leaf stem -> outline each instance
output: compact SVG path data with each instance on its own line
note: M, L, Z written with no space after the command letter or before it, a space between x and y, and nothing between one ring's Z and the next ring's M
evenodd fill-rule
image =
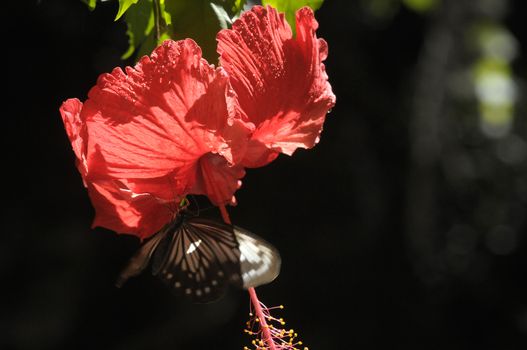
M156 47L159 43L159 40L161 36L161 23L160 25L161 17L161 10L160 1L158 0L153 0L154 23L154 28L155 32L154 33L154 38L156 43Z

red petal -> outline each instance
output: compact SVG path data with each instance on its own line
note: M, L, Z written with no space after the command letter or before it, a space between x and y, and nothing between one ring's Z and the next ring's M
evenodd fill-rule
M166 178L138 179L124 179L118 180L104 175L106 170L104 162L100 160L101 156L100 152L95 152L90 157L89 164L97 164L101 167L93 171L88 170L82 177L87 188L96 213L93 226L105 227L120 233L132 234L142 239L149 237L160 229L171 219L178 209L178 204L181 198L176 195L177 191L175 182ZM160 197L160 194L165 194L165 197Z
M216 70L201 58L201 50L191 39L177 42L167 41L155 50L151 57L145 57L133 68L128 67L125 74L119 67L110 74L101 75L97 85L91 90L83 111L84 117L88 125L90 143L88 152L94 151L94 147L98 144L109 175L118 178L147 178L164 176L197 160L203 155L210 152L222 154L230 161L244 153L243 149L230 149L229 140L224 140L223 135L238 116L234 115L236 109L229 105L236 102L230 96L228 79L221 69ZM250 129L245 134L238 134L239 138L246 139Z
M164 206L155 198L148 194L134 195L126 188L116 182L105 181L103 182L93 182L89 183L88 188L89 194L96 211L96 216L92 226L99 226L111 229L119 233L124 233L133 234L142 239L147 238L162 228L171 218L173 214L168 204Z
M77 162L78 168L81 174L85 175L87 171L86 158L85 159L86 148L85 144L87 139L86 130L86 126L80 118L80 113L84 104L77 99L73 98L65 101L60 108L60 112L65 126L66 132L72 145L73 150L77 158Z
M83 166L79 167L96 211L95 225L109 228L118 232L129 233L144 238L154 233L167 223L178 209L177 204L182 197L190 193L205 194L215 203L225 203L232 198L240 179L244 174L243 169L228 165L242 160L253 125L241 119L236 97L223 68L215 69L201 58L201 50L191 39L177 42L167 41L155 50L150 57L144 57L134 68L116 69L110 74L102 75L85 103L72 99L63 104L61 111L67 132L77 157Z
M336 103L322 61L327 57L327 44L321 39L317 39L315 32L318 26L311 9L306 7L297 11L297 36L293 39L291 30L283 16L270 7L255 6L252 10L244 13L241 18L234 23L232 30L223 30L218 35L218 51L220 55L220 62L230 75L232 85L238 96L240 105L248 120L254 123L257 128L251 139L266 147L253 146L243 162L245 166L264 165L273 159L269 150L291 154L299 147L310 148L317 143L327 111Z
M206 194L215 205L221 205L233 203L233 193L239 188L239 181L245 174L243 167L236 165L232 166L227 163L225 159L216 155L210 154L201 158L199 164L199 171L197 180L195 185L191 192L197 194Z
M264 166L274 160L280 153L267 147L267 145L263 143L256 138L252 138L249 142L245 156L243 161L243 165L250 168L254 168Z

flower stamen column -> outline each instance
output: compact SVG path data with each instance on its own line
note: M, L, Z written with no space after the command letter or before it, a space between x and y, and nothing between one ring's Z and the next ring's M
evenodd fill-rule
M259 300L256 293L255 288L251 287L248 290L250 297L251 302L254 308L255 313L260 325L260 328L263 334L263 339L267 344L270 350L277 350L268 326L266 322L266 318L264 314ZM224 205L220 205L219 208L224 222L230 225L232 225L228 212Z

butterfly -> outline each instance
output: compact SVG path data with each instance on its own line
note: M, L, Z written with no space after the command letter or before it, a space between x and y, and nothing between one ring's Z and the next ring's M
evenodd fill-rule
M259 236L243 228L196 216L190 217L185 213L180 213L178 217L145 242L131 259L118 278L116 286L121 287L128 278L140 274L150 263L153 275L157 276L177 294L190 298L193 302L205 303L220 299L228 285L244 288L256 287L272 281L279 275L281 260L278 250Z

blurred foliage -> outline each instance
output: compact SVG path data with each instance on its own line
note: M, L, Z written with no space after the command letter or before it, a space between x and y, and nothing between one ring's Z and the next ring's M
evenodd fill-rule
M482 131L488 136L493 137L498 137L505 136L510 130L514 113L515 93L515 84L512 79L512 74L511 69L508 63L492 57L481 57L474 65L474 82L476 91L476 95L479 101L479 105Z
M400 8L400 0L361 0L361 9L370 17L377 19L384 20L388 20L392 18L397 13Z
M425 13L434 10L439 4L441 0L402 0L403 3L409 8L417 12L421 13Z
M466 319L488 306L509 323L494 322L499 327L509 327L512 349L527 344L526 299L514 289L525 290L525 283L520 276L525 273L525 265L519 266L515 262L524 261L527 226L527 114L525 55L521 56L520 49L525 47L525 30L514 26L510 18L521 18L526 12L518 12L519 1L484 0L467 2L451 0L428 1L386 0L365 0L348 8L357 10L355 32L371 34L367 39L350 39L350 46L359 41L349 55L357 67L348 69L354 73L369 66L369 71L348 80L355 87L369 86L359 99L347 88L339 95L340 101L351 96L368 106L358 109L368 117L360 117L361 134L368 129L374 139L384 127L401 132L409 141L392 156L401 162L400 152L407 152L408 162L405 166L403 185L404 244L415 273L424 289L427 299L439 303L432 313L424 312L419 314L430 319L440 318L438 326L445 327L447 316L441 315L441 308L463 306L472 303L478 306L466 314L460 311L452 312ZM396 88L401 90L394 101L389 94L381 90L388 76L395 76ZM355 207L370 205L379 211L382 206L370 204L373 184L367 190ZM364 62L373 58L369 54L361 55L360 50L375 50L381 44L380 57L370 64ZM404 25L413 18L424 23L424 29L415 32ZM418 50L410 51L404 44L407 37L418 43ZM408 60L413 63L407 72L400 72L400 60ZM376 172L371 170L354 170L367 173L358 183L364 183ZM376 108L378 101L385 101L386 108L379 107L379 112L363 111ZM500 309L505 295L510 296L508 309ZM491 345L483 343L480 348L502 348L497 341ZM465 297L463 305L453 305L452 299ZM393 30L398 30L397 40L388 38ZM507 274L505 286L501 284L501 274ZM380 151L370 151L368 158L377 156ZM446 344L449 348L458 339L454 337ZM399 105L397 113L390 110L392 105ZM502 334L499 342L508 343ZM372 115L377 116L377 121L369 121ZM394 114L400 124L391 121ZM392 139L392 145L399 144L399 140ZM383 33L377 37L370 32Z
M311 7L314 11L319 9L323 5L324 0L262 0L262 5L269 5L275 8L280 12L284 12L287 20L291 27L294 33L296 33L296 19L295 15L297 10L305 6Z
M409 222L429 221L427 225L420 225L412 240L419 241L418 235L428 240L428 248L422 243L414 245L414 251L419 257L414 263L424 282L432 288L453 283L456 279L470 286L490 283L497 262L496 257L513 256L521 247L521 232L525 232L527 210L523 186L526 170L527 150L526 146L527 132L525 125L525 100L518 99L518 81L526 78L518 76L514 68L514 61L517 56L517 40L504 23L503 1L492 0L466 3L447 1L436 15L436 32L424 38L429 45L424 47L420 62L428 69L421 71L422 93L418 96L428 96L435 110L416 100L414 118L428 121L419 129L413 130L415 135L428 135L429 141L435 143L434 152L427 153L426 165L421 164L419 159L414 158L414 169L424 177L412 180L409 185L415 190L420 182L426 181L428 194L416 197L421 201L408 214L420 219ZM423 212L423 208L437 208L436 213ZM434 81L429 78L435 74L445 77Z
M477 21L468 32L468 42L473 43L475 51L480 55L473 65L473 70L475 93L479 103L480 125L482 132L486 135L493 138L500 138L507 135L511 131L513 124L515 105L517 101L517 88L511 65L517 54L517 43L512 34L498 21L487 18L482 21Z

